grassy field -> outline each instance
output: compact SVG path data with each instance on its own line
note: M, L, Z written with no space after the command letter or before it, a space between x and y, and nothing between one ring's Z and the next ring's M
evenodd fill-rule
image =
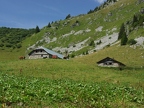
M0 82L2 93L0 96L0 102L1 106L24 107L99 107L97 108L106 107L140 107L140 108L144 107L144 67L143 49L139 48L135 49L131 48L128 46L123 46L115 45L89 55L84 56L75 58L69 60L51 59L24 60L10 60L4 61L4 60L0 62L0 75L1 79ZM106 57L107 56L114 58L117 60L127 65L121 72L118 68L103 68L97 66L96 62Z

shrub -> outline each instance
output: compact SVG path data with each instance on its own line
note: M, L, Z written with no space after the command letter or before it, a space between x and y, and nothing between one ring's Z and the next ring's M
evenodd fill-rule
M5 45L1 43L0 46L1 47L3 47Z
M100 45L102 43L101 40L98 42L97 41L97 45Z
M86 54L86 55L89 54L87 49Z
M74 47L76 47L75 43L73 46Z
M90 46L96 47L95 46L94 40L92 40L89 45Z
M16 46L17 48L21 48L23 46L21 44L17 44Z
M130 39L128 42L128 44L133 45L137 43L137 41L133 39Z
M12 47L12 45L8 43L7 45L6 43L6 47Z
M74 58L75 56L75 54L73 54L72 53L71 58Z
M96 52L96 50L93 51Z

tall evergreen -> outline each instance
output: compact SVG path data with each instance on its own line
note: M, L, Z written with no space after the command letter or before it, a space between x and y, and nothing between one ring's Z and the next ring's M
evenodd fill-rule
M137 22L138 20L137 16L135 14L133 17L133 23Z
M40 31L40 30L38 26L36 26L35 33L41 32Z
M49 29L51 26L50 22L48 25Z
M134 15L133 18L133 25L132 23L133 27L136 27L138 23L138 19L136 15Z
M128 40L126 33L127 32L123 32L123 34L121 40L121 45L126 45Z
M65 19L69 19L71 16L72 15L68 14Z
M90 14L94 12L95 11L91 10L86 14Z
M118 40L122 38L125 31L124 23L122 23L118 36Z
M138 25L141 26L143 26L144 19L144 15L139 15Z

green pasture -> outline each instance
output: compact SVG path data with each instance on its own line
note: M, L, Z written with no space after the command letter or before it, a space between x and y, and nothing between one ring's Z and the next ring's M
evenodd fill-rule
M6 57L10 58L11 57L11 59L7 60L2 59L0 62L0 71L8 74L21 75L27 76L47 78L54 79L61 79L66 78L79 81L92 81L99 82L103 81L114 82L119 82L138 83L144 81L144 53L142 48L141 47L137 47L136 49L132 48L129 46L119 46L119 44L112 46L104 49L100 51L96 51L95 53L78 57L68 59L70 60L56 59L39 59L31 60L27 59L23 60L19 60L18 57L21 55L17 55L17 58L13 56L14 54L9 52L10 56L6 55L2 55L4 59ZM121 71L120 72L119 68L106 68L98 67L96 63L98 61L106 57L110 57L115 59L125 64L127 66Z
M119 107L121 108L126 107L131 108L129 107L142 108L144 105L144 72L143 74L144 69L140 68L136 68L128 67L121 71L117 68L105 68L99 67L95 64L93 65L80 62L74 59L67 60L51 59L40 59L38 60L24 60L6 61L0 62L0 85L1 85L0 89L2 94L0 94L0 105L6 107L19 107L17 108L24 107L49 107L53 108L62 107L67 108L67 107L71 108L88 107L99 107L97 108L106 107Z
M21 60L17 59L3 60L0 61L0 89L2 94L0 94L0 105L6 107L50 107L54 108L61 107L69 108L90 107L95 107L99 108L106 107L117 107L124 108L122 107L133 108L144 108L144 67L143 49L140 48L134 49L129 46L121 46L117 45L112 46L96 52L92 54L87 55L80 57L72 58L68 60L58 59L42 59L28 60L30 59ZM123 70L119 70L119 68L106 68L97 66L96 62L108 56L115 59L125 64L127 66Z

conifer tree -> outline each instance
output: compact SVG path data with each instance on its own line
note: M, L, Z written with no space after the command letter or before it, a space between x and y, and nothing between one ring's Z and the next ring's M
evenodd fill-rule
M123 32L123 34L121 40L121 45L126 45L128 40L126 33L127 32Z
M118 36L118 40L122 38L125 31L124 23L122 23Z
M40 31L40 30L38 26L36 26L35 33L41 32Z
M133 17L133 27L137 26L138 20L137 16L135 14Z
M72 15L68 14L65 19L69 19L71 16Z
M138 20L136 15L134 15L133 18L133 23L137 22Z
M49 29L51 26L50 22L48 25Z

